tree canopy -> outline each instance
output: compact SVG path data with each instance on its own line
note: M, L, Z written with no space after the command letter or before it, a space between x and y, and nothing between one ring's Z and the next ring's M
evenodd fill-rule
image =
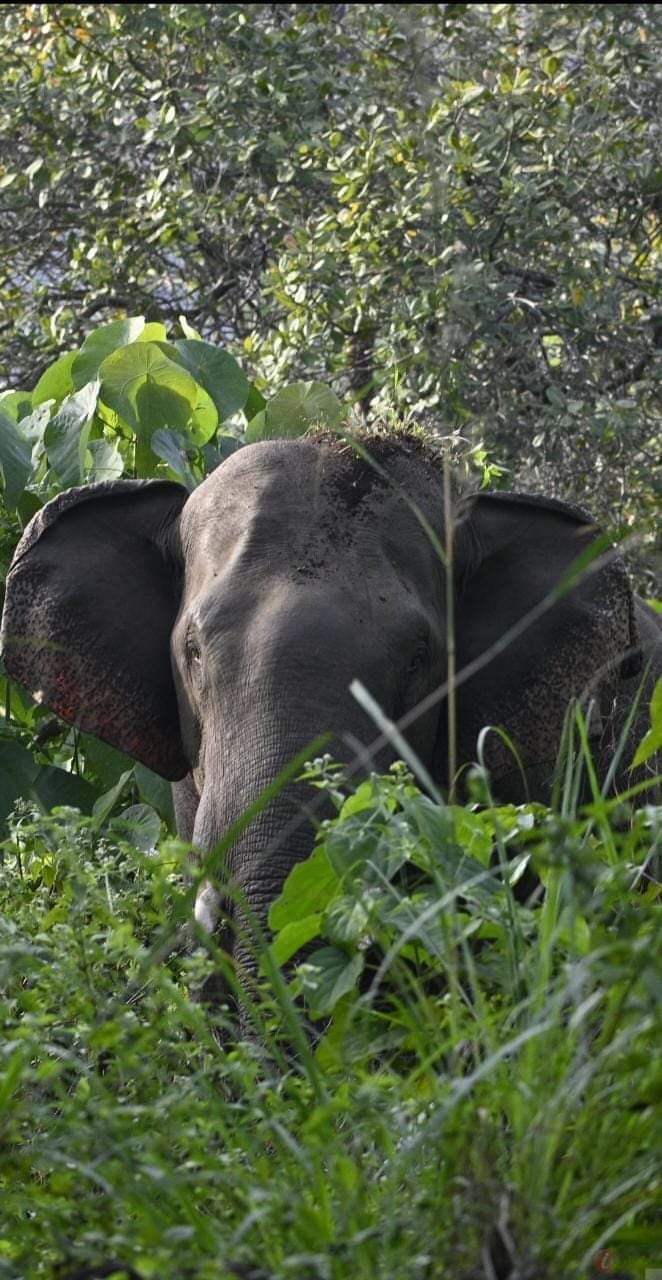
M234 352L262 388L295 379L326 381L361 405L369 420L392 406L440 429L484 441L507 470L503 483L529 485L581 500L598 514L626 524L653 518L660 438L654 367L662 342L657 276L660 200L656 38L660 13L651 5L363 5L51 5L6 5L0 16L1 241L0 376L9 388L30 386L58 352L79 345L92 325L139 313L172 325L182 313L203 337Z

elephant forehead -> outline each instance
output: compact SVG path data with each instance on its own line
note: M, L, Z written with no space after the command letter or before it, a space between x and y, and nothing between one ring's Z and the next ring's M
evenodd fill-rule
M187 556L215 562L240 555L250 560L268 557L270 561L291 562L298 572L314 572L335 558L344 559L344 551L361 555L365 569L389 547L396 549L413 538L420 541L420 530L410 496L397 479L347 449L342 450L305 441L279 441L250 446L238 451L220 467L190 496L182 520L182 534ZM419 485L414 499L424 507L431 504L423 486ZM439 517L438 502L434 514Z

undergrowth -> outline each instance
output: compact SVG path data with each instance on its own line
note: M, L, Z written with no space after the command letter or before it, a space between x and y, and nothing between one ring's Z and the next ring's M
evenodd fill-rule
M165 837L152 854L131 842L130 827L96 826L67 808L45 816L19 803L0 865L0 1276L77 1278L99 1276L336 1280L586 1276L605 1264L636 1278L661 1265L659 1125L662 966L656 865L662 841L662 809L613 807L605 839L605 813L593 806L567 818L541 807L440 806L419 792L401 766L345 795L326 761L310 775L336 797L338 817L324 826L312 857L295 868L271 913L272 941L257 989L234 991L228 964L202 936L184 945L191 898L184 844ZM195 998L220 965L227 977L229 1000L212 1011ZM239 1040L234 1009L238 997L251 1008Z

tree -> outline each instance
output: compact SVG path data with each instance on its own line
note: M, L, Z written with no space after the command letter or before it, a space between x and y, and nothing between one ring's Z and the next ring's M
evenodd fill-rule
M29 385L58 349L79 344L90 324L140 312L171 324L183 312L207 339L234 348L265 387L293 378L330 380L341 394L352 393L370 420L393 405L441 429L484 440L510 470L505 480L575 497L602 515L627 523L655 518L651 475L661 451L654 368L662 340L656 273L659 250L660 171L655 158L657 9L644 5L54 5L6 6L2 13L0 106L4 167L0 173L4 378L8 386Z

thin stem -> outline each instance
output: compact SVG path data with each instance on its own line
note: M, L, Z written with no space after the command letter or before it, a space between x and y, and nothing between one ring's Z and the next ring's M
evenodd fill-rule
M447 682L448 785L449 799L451 802L457 767L456 706L456 690L455 686L456 666L456 656L454 618L454 566L453 543L453 516L451 494L451 476L450 461L445 459L443 476L445 544L446 610Z

